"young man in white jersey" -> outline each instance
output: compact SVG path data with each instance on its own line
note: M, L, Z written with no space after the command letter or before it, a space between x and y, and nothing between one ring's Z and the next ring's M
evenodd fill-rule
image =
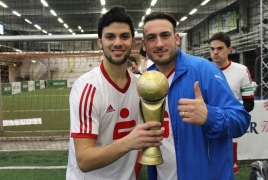
M228 55L232 52L231 42L230 38L228 34L223 32L218 32L213 35L209 40L210 44L210 52L212 60L212 62L218 66L222 71L227 79L228 83L236 98L238 99L242 98L245 109L249 112L253 110L254 106L254 94L251 76L249 71L247 67L241 64L233 62L232 61L228 59Z
M163 73L168 79L170 85L167 97L167 105L163 125L164 131L161 149L164 163L156 166L148 166L148 179L151 180L194 180L198 179L205 180L210 180L214 179L221 180L231 180L235 178L232 172L233 167L232 138L239 137L246 133L249 126L251 117L240 102L235 98L221 70L208 61L202 58L185 54L178 48L180 41L179 35L175 30L178 21L170 14L162 12L152 12L144 18L143 34L144 38L142 40L143 48L147 53L148 57L155 63L147 70L157 70Z
M237 99L242 98L244 108L249 112L253 110L254 106L254 91L251 76L249 71L247 67L241 64L235 63L228 59L228 56L232 51L230 38L228 34L223 32L217 32L209 39L210 45L210 51L212 62L220 68L225 76L232 91ZM237 143L234 139L234 172L236 173L238 172L237 155Z
M98 23L98 44L103 51L104 57L100 65L77 79L73 85L70 95L70 115L71 121L68 165L66 175L66 180L82 180L86 179L99 180L136 180L134 168L136 162L138 150L148 147L161 145L162 136L163 130L156 130L148 131L149 128L162 125L158 122L152 123L139 124L139 97L136 91L136 85L137 79L133 74L128 72L126 65L127 59L135 42L134 35L134 27L131 17L125 11L123 7L115 6L99 18Z

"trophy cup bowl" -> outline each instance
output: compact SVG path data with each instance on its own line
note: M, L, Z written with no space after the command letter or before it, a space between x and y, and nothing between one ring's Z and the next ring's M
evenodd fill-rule
M157 71L147 71L140 76L137 83L137 90L140 97L140 115L141 123L149 122L152 121L163 122L165 109L165 98L168 92L169 86L167 78L161 73ZM149 165L158 165L163 163L162 155L159 147L149 147L144 149L143 149L138 161L142 164ZM151 128L151 130L160 130L162 127L154 127L156 128Z

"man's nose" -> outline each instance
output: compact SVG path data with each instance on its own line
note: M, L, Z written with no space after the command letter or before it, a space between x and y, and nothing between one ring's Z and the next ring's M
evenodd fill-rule
M115 37L114 46L118 47L116 46L121 46L122 44L122 42L120 38L118 36L116 39Z
M161 47L165 45L163 43L161 37L157 37L157 40L156 38L157 42L156 46L158 47Z

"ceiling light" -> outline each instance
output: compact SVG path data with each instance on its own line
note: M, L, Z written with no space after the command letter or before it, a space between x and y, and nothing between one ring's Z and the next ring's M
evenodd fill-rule
M33 23L27 19L24 20L28 23L31 24Z
M72 34L73 35L75 35L74 31Z
M36 61L35 60L31 60L31 62L36 63Z
M69 32L72 33L73 32L72 29L69 29Z
M49 6L45 0L41 0L41 3L46 7L48 7Z
M157 1L158 0L152 0L151 5L152 6L154 6Z
M146 15L150 14L151 10L149 7L146 12Z
M81 29L81 26L78 26L78 29Z
M68 28L68 25L66 24L63 25L65 26L63 27Z
M21 16L18 12L14 11L11 13L15 14L15 15L20 17Z
M196 8L194 9L189 13L190 15L194 14L197 10Z
M43 33L47 33L47 31L46 30L42 30Z
M51 33L47 34L51 36L52 34Z
M201 3L202 6L208 3L210 0L206 0Z
M34 26L38 29L41 30L41 27L39 25L35 24Z
M105 5L105 0L101 0L101 5Z
M17 52L23 52L21 50L17 49L14 50Z
M139 27L143 26L143 22L140 22L139 25Z
M137 30L136 32L135 30L135 34L138 34Z
M81 30L82 34L84 31L85 30Z
M61 23L63 23L63 20L60 18L58 18L58 21Z
M5 8L9 7L8 6L2 2L0 0L0 5Z
M57 16L56 12L54 10L50 10L50 11L53 16Z
M185 16L181 18L180 21L183 21L187 19L187 17Z
M107 12L106 8L103 8L102 10L102 14L105 14Z

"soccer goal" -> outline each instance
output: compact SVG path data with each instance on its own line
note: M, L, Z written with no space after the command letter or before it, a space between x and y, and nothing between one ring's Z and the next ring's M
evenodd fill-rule
M100 64L103 54L97 43L97 34L89 34L85 35L79 35L27 36L1 36L0 45L1 50L0 57L1 76L0 81L0 137L1 145L0 149L14 150L29 149L66 149L68 145L70 123L69 110L69 94L73 83L77 78ZM139 50L141 46L142 33L136 35L137 42L131 53L139 57ZM186 41L186 34L180 34L183 45ZM57 139L65 143L55 143ZM186 46L181 46L182 50L186 50ZM138 58L138 62L141 63L141 58Z

